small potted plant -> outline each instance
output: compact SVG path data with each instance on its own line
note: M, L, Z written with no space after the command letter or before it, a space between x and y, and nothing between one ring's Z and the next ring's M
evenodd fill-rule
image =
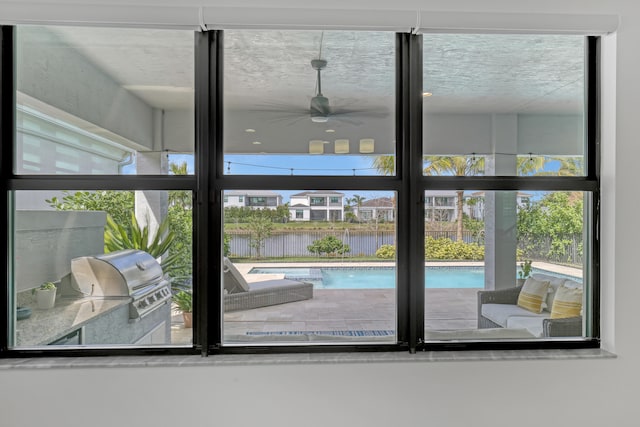
M520 264L520 270L518 273L517 285L522 286L526 280L530 275L532 270L532 261L530 260L526 260Z
M192 293L182 290L173 295L173 302L175 305L174 309L177 311L182 313L185 328L192 328Z
M36 301L38 309L49 309L54 307L56 295L57 288L53 282L45 282L34 290L36 297Z

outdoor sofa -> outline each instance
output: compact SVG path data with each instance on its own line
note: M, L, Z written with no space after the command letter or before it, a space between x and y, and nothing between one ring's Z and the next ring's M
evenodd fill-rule
M562 286L569 289L574 289L582 295L582 284L570 279L556 277L544 274L533 274L532 278L539 281L549 281L549 286L543 306L542 312L536 313L525 309L517 305L522 286L492 291L479 291L477 296L478 312L478 329L495 328L525 329L535 337L565 337L582 336L582 329L583 323L581 315L572 317L551 319L551 311L558 289Z
M227 312L252 309L262 307L298 301L310 299L313 297L313 284L309 283L286 279L266 280L252 283L248 283L232 262L228 258L224 258L224 311Z

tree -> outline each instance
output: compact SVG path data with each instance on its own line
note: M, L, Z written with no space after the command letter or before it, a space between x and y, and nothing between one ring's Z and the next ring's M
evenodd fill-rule
M130 231L130 216L133 211L134 213L135 199L133 191L123 191L106 190L102 191L80 191L72 193L64 190L62 200L55 197L45 200L50 206L60 211L80 211L84 210L95 211L104 211L118 224L122 225L128 231Z
M581 237L583 230L583 205L582 192L552 192L545 195L542 199L528 203L519 208L517 222L518 246L527 258L533 258L537 255L553 260L565 262L572 262L569 250L571 246L577 243L578 252L582 250ZM549 242L548 247L543 243Z
M263 210L255 210L249 220L248 225L250 232L250 245L256 252L256 258L262 258L262 249L265 245L266 239L270 237L273 229L273 222L271 217L269 214L267 209Z
M547 163L548 162L546 158L542 156L530 156L528 157L517 157L517 161L516 172L518 176L536 175L541 170L542 170Z
M471 176L483 174L484 169L484 157L452 156L425 156L425 160L424 175L442 175L465 176ZM464 194L464 190L457 190L457 218L456 241L463 241L463 216Z
M169 206L177 205L183 208L190 209L192 208L192 195L190 191L180 190L172 190L168 192L168 198ZM187 163L185 162L180 163L182 164L170 163L170 174L175 175L187 175Z
M361 208L363 203L366 199L366 197L358 195L359 194L354 194L352 198L351 199L352 203L354 203L357 208L357 216L360 220L361 218Z

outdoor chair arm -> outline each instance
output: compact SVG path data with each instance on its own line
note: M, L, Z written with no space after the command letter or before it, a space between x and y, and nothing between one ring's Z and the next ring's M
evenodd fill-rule
M514 287L505 289L490 291L478 291L478 301L479 309L482 304L516 304L522 287Z
M582 316L577 317L556 319L543 319L543 336L548 337L559 337L582 336Z

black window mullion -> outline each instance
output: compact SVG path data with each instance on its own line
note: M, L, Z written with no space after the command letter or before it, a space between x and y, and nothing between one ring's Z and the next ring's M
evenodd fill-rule
M8 349L10 334L10 320L12 316L13 308L10 302L11 285L10 274L10 215L10 196L8 184L8 179L11 175L13 163L15 112L15 100L14 31L14 27L2 26L0 30L0 147L0 174L2 181L2 200L0 210L0 222L2 226L0 232L0 241L4 242L0 251L3 281L0 293L0 311L4 312L0 317L0 354L4 354Z
M507 191L519 190L580 191L596 191L598 188L598 182L588 177L552 177L490 176L423 176L417 179L422 181L426 187L432 190L484 190Z
M194 343L204 356L209 355L210 347L220 341L220 311L219 280L215 278L219 270L211 260L216 258L217 254L215 240L220 233L216 231L214 196L211 190L216 170L215 166L216 140L216 128L221 124L217 122L218 111L216 109L218 69L217 46L219 33L214 31L196 33L195 52L195 99L196 123L195 154L197 185L194 219L194 246L195 250L194 287Z
M408 146L403 160L406 170L403 174L405 193L409 205L405 207L408 220L405 225L407 234L407 251L405 258L408 264L409 302L409 347L411 352L415 352L420 342L424 337L425 292L424 249L425 226L424 221L424 187L422 182L423 134L422 90L423 80L422 70L423 64L423 47L421 35L407 35L408 39L407 78L408 83L405 116L405 122Z
M4 180L11 190L182 190L195 191L197 187L197 177L188 175L102 175L18 175Z
M591 200L591 226L590 230L591 236L591 256L590 260L591 284L592 288L590 293L591 309L590 324L588 325L591 329L591 337L600 340L600 296L601 292L600 273L600 189L599 191L601 149L600 120L601 115L600 92L601 87L600 80L601 41L600 37L586 37L586 103L585 107L586 113L586 121L585 132L587 140L587 177L598 184L597 190L592 193Z

